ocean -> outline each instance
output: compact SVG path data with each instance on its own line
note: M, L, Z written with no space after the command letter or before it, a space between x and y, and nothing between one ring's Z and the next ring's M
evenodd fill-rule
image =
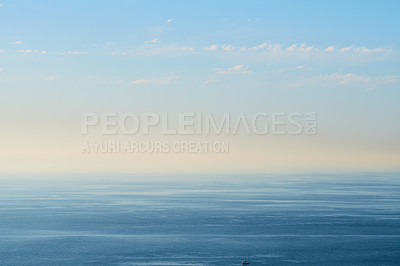
M102 174L50 175L0 175L0 265L241 265L247 254L252 265L400 265L400 173L338 173L332 174L203 175L122 175Z

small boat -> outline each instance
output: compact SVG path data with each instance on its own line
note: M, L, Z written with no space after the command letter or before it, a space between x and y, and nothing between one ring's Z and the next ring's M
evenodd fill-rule
M246 258L247 259L242 261L242 265L249 265L250 263L249 259L248 258L248 254L247 254Z

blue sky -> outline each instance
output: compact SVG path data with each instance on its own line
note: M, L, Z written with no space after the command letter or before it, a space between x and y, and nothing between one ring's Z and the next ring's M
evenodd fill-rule
M376 161L375 154L384 154L394 162L399 158L399 95L400 72L399 55L400 21L398 17L399 1L305 1L90 1L5 1L0 1L0 88L2 95L0 102L2 123L5 128L1 142L6 143L15 154L13 161L16 165L20 154L31 154L25 160L39 157L25 150L26 146L17 144L25 141L41 143L46 134L59 136L66 143L75 143L73 130L79 127L79 113L90 111L175 112L185 111L204 112L301 112L314 111L318 113L320 134L312 141L321 151L344 145L337 154L350 154L346 149L353 146L357 152L370 154L377 165L381 165L386 157L378 156L383 161ZM43 146L51 154L50 143L43 142ZM20 132L36 132L36 136L26 136ZM10 154L3 151L3 157L10 158ZM331 167L341 167L339 162ZM399 167L395 162L390 167Z

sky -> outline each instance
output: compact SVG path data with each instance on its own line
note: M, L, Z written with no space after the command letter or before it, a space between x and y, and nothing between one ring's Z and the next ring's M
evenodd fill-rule
M149 1L18 1L0 0L0 173L35 173L106 172L149 173L179 172L204 173L292 171L356 171L395 170L400 168L400 89L400 20L398 15L400 1ZM315 112L318 118L318 133L313 135L279 136L272 135L166 136L158 132L148 136L104 136L97 134L81 135L81 115L87 112L102 113L107 112L156 113L207 112L219 115L226 113L298 113ZM131 141L205 141L229 141L230 151L222 154L208 153L141 153L135 154L113 153L82 153L82 145L87 142L108 141L125 143Z

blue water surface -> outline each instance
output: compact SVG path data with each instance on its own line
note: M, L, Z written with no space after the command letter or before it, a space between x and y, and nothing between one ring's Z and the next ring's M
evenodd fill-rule
M110 175L18 175L0 176L0 265L240 265L248 252L251 265L400 265L400 173L347 173L340 174L234 175Z

